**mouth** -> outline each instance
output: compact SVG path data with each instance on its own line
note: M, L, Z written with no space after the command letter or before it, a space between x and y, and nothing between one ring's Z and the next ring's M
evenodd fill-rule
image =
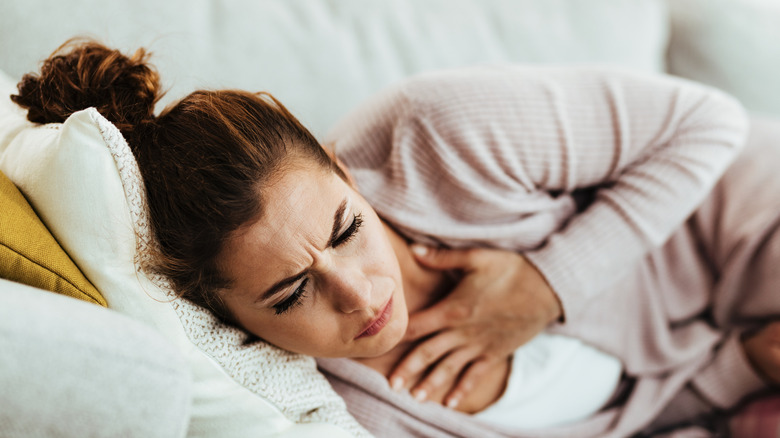
M381 331L389 321L392 314L392 296L379 313L355 338L356 339L375 335Z

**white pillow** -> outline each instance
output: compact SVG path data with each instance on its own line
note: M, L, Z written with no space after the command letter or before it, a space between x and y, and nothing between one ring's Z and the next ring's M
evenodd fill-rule
M718 87L738 98L749 110L770 115L780 115L780 0L668 0L671 17L671 37L668 55L668 65L670 73L695 80Z
M0 168L20 189L65 250L108 301L109 307L150 325L180 349L189 361L194 379L192 417L187 436L236 437L282 435L321 437L368 436L367 432L347 413L345 404L319 372L313 359L259 343L244 347L245 333L222 324L211 314L185 301L175 299L164 279L148 277L136 267L149 240L143 188L137 166L127 144L117 129L93 108L74 113L64 123L32 127L28 124L0 147ZM0 106L14 105L9 100Z
M4 438L54 437L61 438L106 437L141 438L179 438L185 436L189 422L191 391L191 376L185 359L161 337L147 326L115 312L81 300L0 279L0 371L0 435Z

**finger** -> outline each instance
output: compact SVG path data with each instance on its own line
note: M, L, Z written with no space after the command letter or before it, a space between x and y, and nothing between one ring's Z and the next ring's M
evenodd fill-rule
M469 270L473 268L475 262L479 257L480 250L476 249L456 249L434 248L418 244L412 244L411 249L417 261L423 265L429 268L444 270L451 269L456 269Z
M414 348L399 362L391 373L389 379L391 387L395 390L399 390L404 388L409 389L417 384L423 374L430 366L438 361L449 352L462 346L465 342L459 333L451 331L447 331L436 335L429 339L422 342Z
M473 360L479 355L479 350L467 347L454 350L433 366L433 367L417 385L415 385L411 392L415 399L419 401L423 401L432 395L439 393L448 394L453 387L458 377L468 365Z
M471 316L473 308L458 300L453 299L450 297L445 297L444 299L434 304L433 306L410 315L408 324L404 337L404 341L413 341L450 328L459 325Z
M483 359L471 363L465 371L464 371L451 391L444 400L444 404L452 409L456 408L463 399L475 388L477 384L491 369L495 362L488 359Z

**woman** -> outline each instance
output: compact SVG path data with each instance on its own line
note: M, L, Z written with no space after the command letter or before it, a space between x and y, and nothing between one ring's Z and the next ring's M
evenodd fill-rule
M372 424L373 391L361 393L360 385L379 375L390 376L394 387L412 387L417 400L433 400L492 422L492 430L517 435L534 427L577 431L578 436L627 435L646 427L667 406L728 408L765 382L778 382L777 325L765 323L765 329L747 333L739 318L772 318L780 310L766 294L743 297L746 303L764 303L760 310L726 311L741 284L728 282L749 267L720 254L739 254L751 245L727 245L734 239L718 226L724 206L708 194L739 151L746 130L742 111L733 101L713 91L681 81L597 70L508 68L457 72L421 77L381 94L336 129L333 138L345 168L273 96L235 91L197 91L154 117L154 105L160 96L158 79L141 50L129 58L93 42L64 47L45 62L40 74L24 77L13 100L28 110L28 119L39 123L60 122L73 112L93 105L122 131L133 149L146 186L152 226L161 248L153 268L169 277L179 294L280 348L324 358L353 358L353 364L320 362L346 396L358 418ZM555 381L577 381L576 370L565 364L589 365L592 388L575 398L587 400L541 425L525 420L505 424L506 410L532 411L545 394L563 390ZM757 243L771 241L773 211L762 216L749 260L772 260L772 252ZM461 253L421 251L413 242L462 247L493 247ZM520 401L524 384L540 376L548 383L536 399ZM725 368L748 384L735 389L716 377ZM423 309L410 336L423 342L404 342L409 313ZM535 351L544 357L524 380L518 377ZM578 385L545 400L552 405L572 396ZM662 413L662 423L686 420ZM379 426L372 431L394 435L394 430Z

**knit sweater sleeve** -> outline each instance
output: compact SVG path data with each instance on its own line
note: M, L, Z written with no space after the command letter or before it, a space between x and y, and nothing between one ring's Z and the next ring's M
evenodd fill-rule
M567 318L574 315L589 300L608 287L651 249L660 245L694 211L737 154L747 133L746 116L738 103L721 92L680 79L595 68L505 67L457 70L420 76L380 96L335 130L332 138L340 140L342 156L358 178L359 186L379 211L399 224L432 234L452 232L450 237L479 243L502 242L500 231L505 225L523 235L515 246L541 271L560 298ZM568 200L586 189L595 191L595 199L578 212ZM471 226L455 229L457 223L467 223Z
M698 372L691 381L691 385L711 404L721 409L731 409L747 396L769 388L768 384L761 378L750 362L743 348L739 332L730 333L715 351L712 360Z
M714 90L668 78L652 80L624 77L605 81L601 96L591 100L594 110L602 119L595 122L606 128L596 135L589 134L583 122L574 121L573 113L562 115L566 146L560 149L561 174L566 176L567 189L596 183L600 185L595 201L583 212L575 216L559 231L551 235L543 246L525 254L541 270L561 299L565 312L573 314L587 301L609 286L650 250L663 244L703 200L739 152L745 141L748 123L743 110L735 100Z

